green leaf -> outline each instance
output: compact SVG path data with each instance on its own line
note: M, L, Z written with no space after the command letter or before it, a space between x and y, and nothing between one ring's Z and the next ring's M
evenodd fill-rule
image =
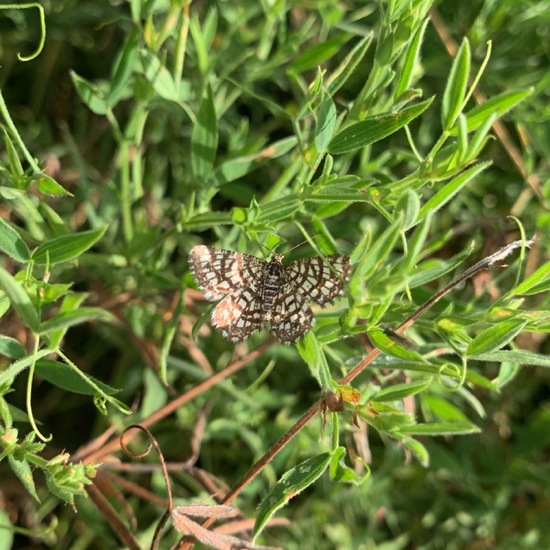
M469 357L480 355L488 354L503 347L515 338L515 336L521 332L527 323L526 320L516 318L501 322L484 330L473 339L469 344L464 354Z
M508 91L493 97L489 99L485 102L469 111L466 116L467 120L468 130L470 132L475 130L485 123L489 117L493 116L500 117L520 103L527 97L534 92L531 88L526 90ZM455 128L449 133L454 134L458 131Z
M400 432L411 435L434 436L462 435L467 434L478 433L481 431L475 424L466 422L445 422L441 423L417 424L410 426L401 427Z
M318 374L320 362L324 359L321 358L322 352L320 347L314 335L309 331L305 336L305 337L298 340L296 344L296 347L302 358L314 375Z
M373 33L369 33L369 35L360 40L357 44L344 59L333 73L329 75L326 81L326 88L329 95L332 96L336 93L347 80L364 57L365 54L373 39Z
M204 97L201 103L193 129L191 141L191 163L195 177L200 180L206 181L212 169L215 159L218 141L217 121L215 107L210 86L208 86Z
M346 184L333 184L317 189L311 189L310 193L304 195L304 201L312 203L357 202L368 202L372 203L373 200L370 194L366 191L362 189L355 189Z
M179 102L178 90L175 82L167 68L163 65L158 57L148 50L142 50L140 54L141 64L141 68L143 75L151 85L157 94L165 100Z
M505 362L517 363L526 366L533 366L550 367L550 356L526 351L516 351L500 350L495 352L473 356L471 358L477 361L496 362L500 363Z
M425 362L422 356L416 352L403 346L397 339L392 338L379 328L373 328L367 331L367 332L373 344L382 351L388 354L405 360L412 361Z
M368 248L364 247L369 235L365 234L365 238L361 240L351 256L351 261L355 268L353 277L363 278L368 276L379 266L384 263L385 259L390 253L401 231L399 224L394 224L393 226L389 226L382 235L378 237L374 243Z
M293 196L289 196L269 202L260 206L260 212L254 220L258 223L273 223L282 220L287 219L300 208L302 201Z
M0 372L0 387L8 383L29 366L37 359L50 355L54 350L47 348L41 350L34 355L28 355L12 363L6 368Z
M78 310L78 309L87 296L83 293L72 293L65 296L62 304L57 315L64 313ZM67 326L54 331L50 332L49 337L50 348L55 349L60 345L63 338L64 338L69 327ZM43 329L43 324L41 328Z
M271 159L276 158L285 154L297 145L297 138L292 136L281 140L274 143L262 150L257 152L253 155L244 156L231 159L221 164L211 175L209 179L209 185L219 186L233 181L242 177L247 174L252 172Z
M30 258L30 252L26 244L15 227L7 221L0 217L0 251L3 252L13 259L22 263L28 261Z
M428 452L425 446L417 440L402 433L393 433L392 436L399 440L400 443L412 452L412 453L423 467L428 468L430 461L430 457Z
M383 402L401 400L411 395L414 395L421 392L428 387L429 387L433 380L431 376L427 378L407 383L396 384L380 390L370 398L373 401L385 401Z
M471 60L471 54L468 39L464 38L455 58L443 96L442 107L442 127L446 132L453 126L462 110L465 96L467 91Z
M39 502L41 502L37 494L35 485L32 473L32 469L29 463L26 459L19 459L12 455L8 455L8 460L13 471L19 479L27 491Z
M13 187L0 186L0 197L9 201L20 198L26 194L23 190L13 188Z
M32 254L32 258L36 264L44 264L48 262L52 265L71 260L79 256L93 245L102 237L108 226L102 228L63 236L52 239L43 243L36 248Z
M417 222L418 215L420 208L420 200L417 193L409 190L409 191L401 195L395 207L393 215L395 220L401 216L403 220L402 225L405 231L414 226Z
M20 283L10 274L2 268L0 268L0 287L2 287L9 299L12 306L26 326L36 333L40 324L40 320L37 312L29 296Z
M64 363L49 359L41 359L36 362L36 374L40 376L52 384L70 392L75 393L92 396L97 394L97 389L94 388L89 381L93 381L96 386L107 395L113 395L121 391L105 384L92 377L81 372L77 373L73 368Z
M312 374L316 379L323 391L331 391L334 383L326 357L322 347L319 343L314 332L311 331L306 333L304 337L297 342L297 348L300 354L308 366Z
M366 468L366 472L364 475L360 475L352 468L347 465L344 460L346 453L346 449L343 447L338 447L333 452L330 464L329 474L332 481L348 483L352 483L357 486L361 485L364 481L370 477L371 472L369 467L361 459L357 457L363 464Z
M205 37L201 28L198 12L193 10L189 25L190 32L195 46L195 52L199 70L201 75L206 75L210 65L210 59L208 46Z
M6 167L12 177L11 185L15 185L22 188L19 184L19 179L22 174L24 174L24 170L20 159L18 150L12 140L6 127L3 124L2 129L4 133L5 154L7 158L7 165ZM15 199L21 196L21 189L15 189L14 187L2 187L2 195L6 197L9 200ZM0 169L4 168L4 164L0 164Z
M68 284L56 284L44 283L42 282L40 286L41 298L41 305L49 303L55 302L63 296L67 295L71 288L72 283Z
M516 363L503 362L500 366L498 376L492 381L499 390L503 388L511 382L515 380L521 369L521 366Z
M540 267L512 290L512 294L519 296L524 295L531 295L546 291L550 282L550 262L547 262Z
M411 85L414 72L417 67L420 55L421 47L426 27L430 20L426 18L418 29L410 42L406 51L403 56L404 62L395 91L395 96L398 101L409 89Z
M125 43L117 57L109 82L109 91L107 95L106 100L110 107L113 108L127 92L129 88L130 80L135 71L135 67L138 56L138 46L139 34L136 27L126 35Z
M74 196L64 188L55 180L49 176L45 174L35 174L35 179L37 188L41 193L53 196Z
M99 320L104 321L112 321L112 315L103 309L90 307L83 307L73 311L62 312L56 315L52 318L42 323L39 330L39 334L45 334L57 330L66 329L72 326L86 322Z
M471 167L449 182L427 201L421 209L418 217L418 221L421 221L425 216L430 215L438 211L447 203L470 181L491 164L490 162L482 162Z
M463 163L469 163L475 160L479 155L492 136L488 135L496 118L493 114L492 116L487 117L485 122L481 124L471 137L464 155Z
M10 515L7 510L0 509L0 525L3 532L0 538L0 550L12 550L14 547L14 535L16 530L14 525L12 523L12 518L10 518Z
M380 140L395 132L406 125L425 111L431 104L434 98L433 97L425 101L408 107L396 113L386 113L367 118L359 122L353 124L340 131L333 139L329 145L328 149L331 154L340 154L350 152Z
M158 95L160 97L169 101L173 101L177 102L179 100L177 87L171 74L165 66L161 62L158 57L148 50L142 50L140 54L143 74Z
M422 403L424 407L429 407L430 411L430 417L438 419L438 422L453 423L468 423L469 421L466 415L458 406L451 402L447 398L437 395L432 394L422 395ZM481 416L484 417L484 411L482 411Z
M263 529L268 521L278 509L282 508L287 502L313 483L322 475L329 465L332 459L332 453L323 453L306 460L286 472L276 484L259 506L253 533L254 540Z
M345 43L350 39L350 35L342 33L331 38L323 41L301 52L292 63L290 69L296 72L300 73L317 67L322 64L327 60L337 55Z
M322 153L325 151L332 138L334 130L336 124L337 114L336 108L332 99L326 91L323 91L321 103L319 109L319 114L317 118L315 142L318 152Z
M400 263L403 267L405 273L417 272L417 270L412 268L418 265L421 258L424 254L423 252L430 228L431 224L431 217L426 217L423 221L417 224L413 232L409 235L406 255ZM397 271L400 271L400 265ZM408 219L405 216L405 221Z
M194 341L203 325L207 323L209 320L215 304L213 304L205 310L199 317L195 323L192 328L191 337Z
M218 212L214 211L194 216L188 220L181 223L181 226L190 231L203 231L214 227L218 227L222 225L233 225L233 218L231 212Z
M24 347L20 343L20 342L8 336L0 335L0 355L14 359L20 359L25 356L26 351Z
M109 105L104 91L97 86L76 74L74 71L70 71L70 75L76 90L83 101L94 114L101 115L105 115L109 110Z
M414 425L415 421L413 416L385 403L374 401L370 401L367 407L361 407L357 409L358 415L363 418L378 431L392 434L401 432L404 427Z
M413 271L408 280L407 284L410 289L416 288L424 285L431 281L438 279L443 275L452 271L461 265L471 252L471 249L466 249L447 261L435 260L429 260L419 265L417 269Z

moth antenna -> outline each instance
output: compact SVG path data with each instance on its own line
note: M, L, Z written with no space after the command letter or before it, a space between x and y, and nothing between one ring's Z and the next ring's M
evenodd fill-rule
M283 241L279 241L273 248L273 249L268 248L267 246L259 241L257 241L259 245L265 249L269 254L271 256L273 255L275 250L279 245Z
M283 257L297 248L310 241L308 239L304 239L297 244L291 248L287 250L279 256ZM264 244L258 241L258 242L264 249L268 251L270 255L274 255L276 249L284 240L280 240L271 250ZM318 233L309 238L312 240L314 240L322 235Z

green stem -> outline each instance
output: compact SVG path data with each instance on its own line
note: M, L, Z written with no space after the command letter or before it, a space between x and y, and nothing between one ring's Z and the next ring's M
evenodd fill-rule
M30 165L35 173L40 173L41 171L35 160L31 155L24 143L10 115L5 102L2 94L0 89L0 112L4 119L6 125L9 130L12 137L16 142Z
M39 335L34 333L34 341L33 358L30 366L26 392L26 405L27 413L29 417L29 421L34 432L43 442L50 442L53 436L45 437L38 428L35 421L32 409L32 387L39 343Z

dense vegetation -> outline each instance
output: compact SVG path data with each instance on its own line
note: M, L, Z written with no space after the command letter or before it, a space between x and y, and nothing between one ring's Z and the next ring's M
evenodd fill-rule
M209 514L241 540L286 548L550 548L549 473L549 289L550 9L545 1L380 0L376 2L224 2L59 0L37 8L1 10L0 108L5 146L0 159L0 418L0 548L148 548L168 507L159 547L168 548L189 533L222 549L234 543L194 513ZM229 342L207 322L212 310L189 271L188 252L199 243L267 258L273 249L292 259L349 253L353 270L344 296L328 308L315 308L316 325L297 345L283 346L264 330L242 343Z

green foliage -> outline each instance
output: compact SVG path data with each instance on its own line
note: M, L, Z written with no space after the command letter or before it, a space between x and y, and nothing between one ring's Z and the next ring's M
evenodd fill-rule
M148 455L151 477L127 469L116 472L137 484L121 486L96 466L122 456L117 434L134 421L149 427L169 464L172 489L182 505L231 495L248 518L256 513L255 536L263 542L288 548L445 547L485 546L536 548L550 546L544 501L549 472L542 448L550 432L547 393L550 272L548 198L548 64L543 47L531 37L550 20L545 2L484 3L478 8L443 0L430 20L431 1L280 3L130 1L126 4L63 1L46 15L46 41L33 66L17 61L22 41L37 35L41 23L23 10L4 10L0 111L5 146L0 161L0 323L0 474L19 481L34 502L48 502L49 516L39 515L42 529L55 515L59 527L39 533L45 544L101 548L119 546L106 521L114 515L97 495L110 485L118 492L142 486L125 505L112 501L121 516L132 510L138 530L115 526L129 548L148 547L162 510L163 481L157 472L158 456ZM272 342L261 332L238 346L224 340L208 323L210 308L197 291L186 260L190 248L199 243L265 256L273 249L292 257L349 253L353 272L342 301L316 313L316 327L292 348ZM525 240L537 233L531 257L524 248L447 293L416 318L417 309L468 267L510 241ZM513 144L494 124L503 120L522 146L510 160L502 153ZM459 44L451 59L435 31L446 30ZM270 526L274 512L291 520L284 528ZM171 528L161 544L175 543L180 535ZM277 455L265 453L283 435ZM83 522L60 503L75 505ZM331 436L318 434L327 422ZM396 329L408 318L405 335Z

